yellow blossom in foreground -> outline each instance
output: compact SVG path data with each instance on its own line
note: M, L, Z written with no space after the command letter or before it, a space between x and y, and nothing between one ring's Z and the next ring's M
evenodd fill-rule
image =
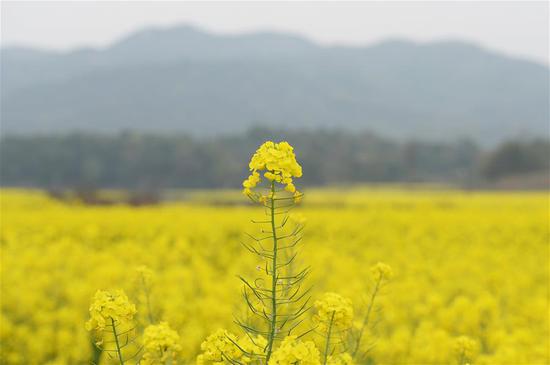
M111 325L113 321L115 325L124 325L130 323L133 319L137 311L135 305L129 302L128 298L122 290L118 290L111 292L100 290L98 290L95 295L89 309L91 319L86 324L86 330L96 330L100 331L105 329L106 325Z
M162 322L157 325L150 325L145 328L143 335L143 345L144 353L140 364L147 365L162 365L169 361L174 361L181 350L180 338L177 332L170 328L166 322Z
M314 306L317 312L314 318L319 324L321 330L323 330L332 323L332 327L339 329L346 329L351 327L353 319L353 309L351 300L343 297L336 293L329 292L324 294L322 298L314 303Z
M251 337L246 334L243 334L237 343L241 350L245 351L245 353L241 352L239 357L238 355L238 361L242 364L256 364L255 360L264 355L264 350L267 344L267 340L263 336L259 335L255 337Z
M269 361L268 365L292 365L296 364L305 365L320 365L320 352L312 341L301 341L296 339L296 336L287 336L282 342L278 348L273 353Z
M267 342L265 338L261 336L251 337L245 334L238 339L234 334L222 329L219 329L205 339L201 345L202 352L197 358L196 365L211 364L225 364L226 362L237 361L242 364L248 364L252 363L263 355Z
M202 353L197 358L197 364L223 364L226 359L233 359L239 356L239 350L234 344L237 340L235 335L223 329L219 329L208 336L201 346Z
M259 147L252 157L249 166L251 174L243 183L244 193L249 196L253 196L253 190L261 181L260 171L265 171L263 175L267 180L285 185L285 190L293 194L295 200L298 201L301 197L301 193L297 191L293 183L293 177L302 177L302 168L298 163L292 146L287 142L283 141L278 143L267 141Z
M251 175L243 182L244 192L247 195L251 194L251 189L257 186L257 184L261 181L259 173L257 171L253 171Z

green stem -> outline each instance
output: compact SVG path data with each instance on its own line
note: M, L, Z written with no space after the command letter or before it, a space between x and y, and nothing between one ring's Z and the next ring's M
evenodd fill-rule
M369 322L370 316L376 296L379 290L381 281L382 281L382 274L376 283L376 284L372 294L371 297L364 320L357 339L355 348L352 354L352 355L355 359L355 357L359 349L363 334Z
M329 324L327 332L326 342L325 345L324 354L323 365L326 365L328 357L330 342L331 335L334 317L335 315L335 311L333 311Z
M271 204L270 208L271 218L271 224L273 236L273 247L272 270L271 274L272 276L272 285L271 296L272 302L271 315L270 332L268 338L268 342L266 358L266 363L268 363L272 353L276 332L277 304L277 249L277 239L275 219L275 183L276 182L272 181L271 186Z
M115 342L117 352L119 360L121 365L124 365L124 363L120 346L118 339L118 335L117 335L115 323L112 317L111 318L111 323L112 325Z

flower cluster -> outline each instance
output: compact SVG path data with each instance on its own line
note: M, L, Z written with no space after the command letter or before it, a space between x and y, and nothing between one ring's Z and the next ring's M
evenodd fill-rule
M137 313L135 305L129 302L128 298L122 290L118 290L111 292L100 290L98 290L94 296L92 303L89 309L91 319L86 323L86 327L87 331L96 330L100 331L113 322L117 325L124 325L130 323L133 319L135 314Z
M302 177L302 168L298 163L292 146L287 142L283 141L278 143L267 141L259 147L251 159L249 166L251 174L243 183L244 193L249 196L253 196L252 189L258 185L261 181L260 171L265 171L263 176L270 181L279 183L285 185L285 190L294 194L295 199L299 199L301 195L296 189L293 183L293 177Z
M267 340L263 336L259 335L254 338L250 337L245 334L239 340L237 344L244 352L241 355L238 360L242 364L249 364L258 359L258 357L263 355L265 348L267 344Z
M296 336L287 336L281 343L278 349L274 351L268 365L291 365L295 364L306 365L320 365L320 352L312 341L301 341L296 338Z
M477 343L472 339L466 336L459 336L455 341L454 346L454 350L461 365L472 360L475 355L477 348Z
M353 308L351 300L343 297L336 293L329 292L324 294L322 298L314 303L314 306L317 312L314 318L319 324L320 329L324 330L327 326L332 325L333 327L341 330L350 328L353 320Z
M219 329L207 337L201 345L202 354L197 357L197 365L208 364L223 364L225 359L237 357L238 353L238 349L234 344L236 341L236 336L223 329Z
M162 322L157 325L150 325L145 328L143 335L143 346L144 352L141 364L146 365L162 365L169 361L174 361L178 353L181 351L180 338L177 332L169 327L169 326L166 322Z
M381 280L385 279L388 280L392 278L393 276L393 272L392 268L388 265L384 263L380 262L378 262L378 263L371 267L371 272L375 279L377 280Z
M264 337L258 336L254 338L244 335L239 338L235 335L223 329L219 329L205 339L201 345L202 352L197 358L196 365L215 365L238 361L241 364L249 364L256 360L258 356L262 355L267 342Z

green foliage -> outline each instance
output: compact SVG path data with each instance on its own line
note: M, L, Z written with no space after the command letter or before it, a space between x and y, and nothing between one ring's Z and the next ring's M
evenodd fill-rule
M297 153L307 174L302 179L304 185L323 185L372 182L445 182L460 185L478 183L483 179L497 179L504 176L549 171L550 142L544 140L507 142L490 151L481 150L474 142L467 140L452 143L400 142L384 139L368 133L351 134L333 131L276 131L254 129L243 135L228 136L211 139L198 139L180 135L167 136L124 133L116 136L85 134L25 137L5 136L0 141L0 181L3 186L33 186L52 189L78 188L87 190L97 188L124 188L140 191L154 191L165 188L228 188L240 185L241 179L246 172L244 161L251 150L268 137L272 136L298 146Z
M543 171L548 171L550 168L550 142L542 140L537 140L529 143L525 142L509 142L502 145L489 155L483 166L483 175L490 179L497 179L501 177L512 175L517 175L534 172Z
M243 283L243 298L252 316L246 320L236 320L237 324L247 333L250 338L260 335L267 338L266 361L268 361L274 349L275 342L279 341L295 332L299 332L298 327L303 322L303 317L310 308L309 287L305 288L304 282L309 272L309 267L300 269L296 268L297 246L301 241L303 226L296 222L290 224L288 212L294 207L294 197L285 196L281 189L276 188L273 181L267 198L259 202L264 208L267 219L252 221L261 227L257 236L249 235L249 242L242 242L244 247L264 263L264 267L258 267L260 275L252 280L240 277Z
M303 185L321 185L341 183L396 181L461 181L472 177L480 152L476 145L468 141L445 144L413 142L404 144L380 138L368 133L353 134L333 131L275 131L254 129L243 135L219 137L214 139L196 139L185 136L140 135L127 133L114 136L83 134L74 134L61 136L3 137L0 143L1 184L5 186L35 186L47 188L104 188L108 187L150 190L165 188L201 188L234 187L240 185L242 176L247 172L244 162L250 151L269 137L288 141L298 147L296 151L307 174L303 180Z

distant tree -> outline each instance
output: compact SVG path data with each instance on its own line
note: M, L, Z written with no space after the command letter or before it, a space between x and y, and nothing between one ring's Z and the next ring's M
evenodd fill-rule
M540 170L548 167L549 143L544 141L528 143L513 142L499 147L486 158L481 170L478 162L484 154L474 142L466 140L449 143L438 143L415 141L408 143L385 139L366 132L351 133L334 130L281 130L253 129L244 134L201 139L182 135L152 135L127 132L116 135L79 134L40 136L2 136L0 140L0 183L4 186L32 186L50 189L77 189L120 188L144 192L153 192L167 188L238 188L249 167L242 162L248 158L249 152L266 140L286 140L294 146L305 171L303 185L317 185L380 182L427 181L475 184L476 173L480 171L488 178L495 179L502 176Z
M485 177L489 179L497 179L506 176L516 175L548 170L550 165L549 161L550 157L550 143L546 141L537 140L532 142L521 142L513 141L505 143L489 154L482 168L482 172Z

